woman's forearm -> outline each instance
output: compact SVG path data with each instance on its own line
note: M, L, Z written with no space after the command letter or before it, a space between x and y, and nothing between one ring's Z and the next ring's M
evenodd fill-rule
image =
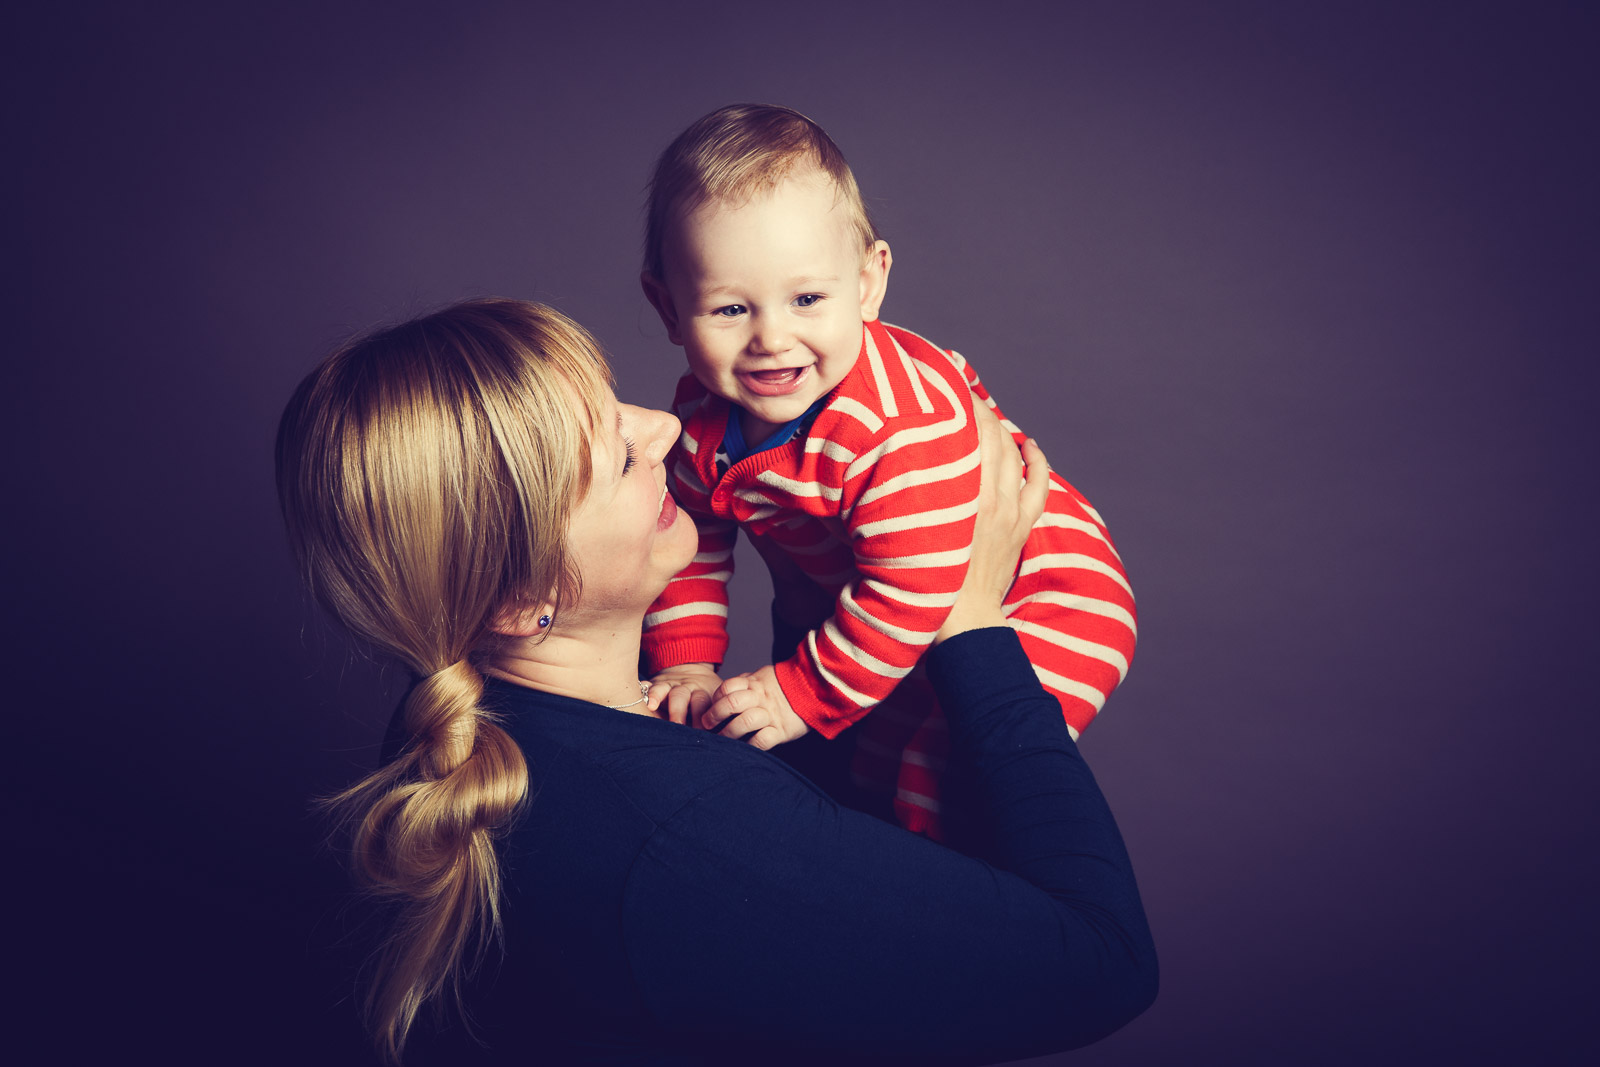
M1155 994L1156 962L1131 869L1109 810L1063 724L1057 703L1040 689L1012 631L999 627L951 638L929 660L958 748L973 764L983 815L1000 847L1001 870L835 804L774 759L761 775L735 775L682 810L638 857L627 895L636 980L661 1025L708 1043L780 1042L815 1061L848 1050L877 1062L989 1063L1081 1046L1109 1034L1145 1009Z

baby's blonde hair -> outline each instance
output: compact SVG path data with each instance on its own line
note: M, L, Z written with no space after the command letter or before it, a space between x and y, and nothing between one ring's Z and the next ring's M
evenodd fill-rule
M299 386L282 417L277 440L277 480L281 506L301 574L320 602L359 638L400 661L420 678L403 705L404 746L397 758L326 801L352 833L351 864L358 881L397 904L397 917L377 958L365 1010L380 1053L397 1063L419 1006L460 981L499 929L499 866L492 840L513 819L527 792L528 772L521 751L481 702L485 681L476 661L502 612L577 597L579 581L564 547L568 518L591 481L589 434L602 412L611 377L597 344L580 326L547 307L509 300L485 299L466 302L349 343L324 360Z
M812 165L832 180L865 253L880 239L843 153L820 126L795 110L775 105L737 104L724 107L692 123L660 154L649 185L644 268L653 278L664 279L664 243L675 212L689 213L708 201L741 203L758 193L768 191L797 169Z

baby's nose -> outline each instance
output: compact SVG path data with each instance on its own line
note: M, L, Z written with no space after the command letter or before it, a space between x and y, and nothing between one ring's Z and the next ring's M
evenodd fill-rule
M751 349L759 354L770 355L781 354L793 346L794 340L792 333L782 321L769 317L758 323L751 340Z

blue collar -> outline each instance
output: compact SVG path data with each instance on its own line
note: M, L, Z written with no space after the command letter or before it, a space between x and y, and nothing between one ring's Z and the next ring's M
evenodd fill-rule
M745 440L741 423L742 408L735 404L729 403L729 416L722 440L722 450L728 455L730 467L751 455L783 445L794 438L816 416L828 397L824 396L815 401L802 415L780 427L759 444L752 448Z

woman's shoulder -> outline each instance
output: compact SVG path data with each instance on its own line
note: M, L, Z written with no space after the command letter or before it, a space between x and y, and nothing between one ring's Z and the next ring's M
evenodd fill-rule
M529 815L543 806L591 808L608 797L613 821L629 811L652 828L669 820L687 804L708 791L769 791L774 782L792 778L797 787L810 784L775 756L707 732L645 716L624 713L582 701L493 681L487 695L530 764Z

